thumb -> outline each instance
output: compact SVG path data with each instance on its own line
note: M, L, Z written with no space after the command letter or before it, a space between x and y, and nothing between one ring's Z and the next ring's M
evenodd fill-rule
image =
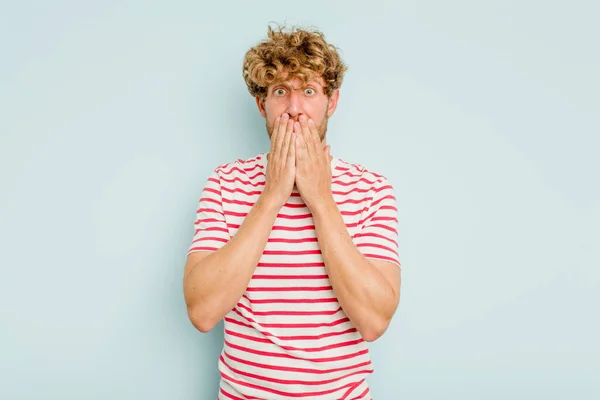
M329 145L328 144L325 148L325 153L328 160L330 161L332 160L332 156L330 154L331 146Z

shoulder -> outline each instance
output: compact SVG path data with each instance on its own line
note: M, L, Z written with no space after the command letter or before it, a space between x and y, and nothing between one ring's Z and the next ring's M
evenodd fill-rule
M335 166L335 170L333 173L334 179L335 177L344 178L350 178L351 181L365 185L374 187L391 186L386 176L379 172L371 169L362 164L348 161L338 158Z
M265 155L262 153L251 158L243 159L236 159L219 165L213 169L213 176L221 178L229 176L247 176L252 177L263 174L264 176L264 165Z

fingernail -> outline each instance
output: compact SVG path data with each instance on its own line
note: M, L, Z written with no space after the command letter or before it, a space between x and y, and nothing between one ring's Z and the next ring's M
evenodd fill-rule
M289 118L289 115L286 113L285 112L282 116L283 119L285 119Z

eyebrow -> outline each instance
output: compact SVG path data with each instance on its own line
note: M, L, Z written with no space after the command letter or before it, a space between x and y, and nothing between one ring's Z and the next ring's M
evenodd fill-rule
M300 90L305 88L309 86L314 86L320 89L322 89L322 88L321 84L316 81L312 80L308 82L307 81L306 85L294 90ZM294 89L289 81L283 81L275 84L274 85L274 89L278 86L283 86L289 89Z

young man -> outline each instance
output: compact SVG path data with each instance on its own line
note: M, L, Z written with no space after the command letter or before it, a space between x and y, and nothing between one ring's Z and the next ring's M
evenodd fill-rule
M384 333L399 303L400 289L396 200L393 188L384 176L332 156L326 143L327 121L336 109L346 68L334 47L328 44L321 33L301 30L268 29L268 39L247 51L242 74L264 120L271 142L270 151L247 160L239 160L219 166L208 179L198 206L194 237L188 253L184 276L184 293L190 320L197 329L206 333L224 318L224 345L218 364L221 375L219 399L371 399L366 379L373 370L366 341L374 341Z

